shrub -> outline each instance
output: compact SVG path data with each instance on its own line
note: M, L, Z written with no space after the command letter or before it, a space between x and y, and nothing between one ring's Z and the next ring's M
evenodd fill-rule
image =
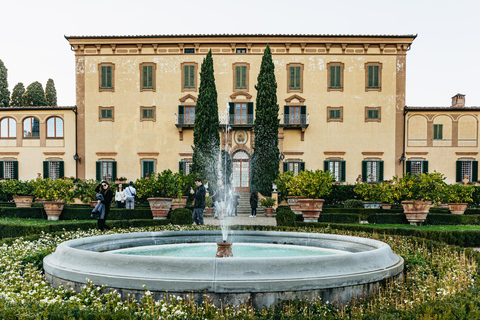
M263 198L261 199L260 200L261 206L268 208L272 208L276 201L274 198Z
M353 199L349 199L344 202L344 208L363 208L363 202L360 200Z
M332 187L331 191L328 195L324 196L324 201L325 199L324 205L333 205L342 204L346 201L350 199L355 199L358 197L354 190L355 185L332 185Z
M9 179L1 183L1 188L8 198L8 199L12 199L13 196L21 195L24 196L28 196L33 195L33 190L34 190L33 186L32 181L22 181L13 179Z
M444 175L435 171L434 173L415 174L415 175L406 174L402 177L394 176L393 179L396 199L401 201L406 200L411 200L432 201L433 203L437 203L441 202L446 184Z
M142 178L137 180L135 184L136 187L138 200L141 202L145 202L149 198L153 197L172 198L179 198L182 196L183 188L183 182L179 173L174 173L170 170L164 170L164 171L155 175L154 174L148 179Z
M296 221L297 215L291 210L287 208L283 207L282 208L277 210L276 215L276 222L277 226L294 226L296 225Z
M171 223L177 225L190 225L193 223L192 216L192 211L188 209L184 208L179 208L170 212L170 215Z

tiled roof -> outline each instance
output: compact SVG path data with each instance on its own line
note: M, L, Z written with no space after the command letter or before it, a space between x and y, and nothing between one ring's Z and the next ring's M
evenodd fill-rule
M48 106L17 106L15 107L0 107L0 111L4 111L21 110L71 110L76 109L76 106L54 106L56 107Z
M340 37L344 38L349 37L366 37L379 38L377 37L386 38L399 38L412 37L416 39L417 35L407 34L409 35L371 35L349 34L172 34L168 35L118 35L76 36L69 36L65 35L66 40L67 39L94 38L162 38L185 37L196 37L200 38L205 37Z
M468 106L462 107L442 106L406 106L405 108L406 110L415 111L426 111L433 110L452 111L456 111L475 110L480 110L480 106Z

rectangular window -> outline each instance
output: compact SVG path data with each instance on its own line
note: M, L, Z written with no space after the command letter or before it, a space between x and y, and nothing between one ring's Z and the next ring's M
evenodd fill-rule
M114 121L114 111L113 107L99 107L99 121Z
M341 162L339 161L329 161L329 165L328 169L334 176L337 182L339 182L341 179Z
M247 122L247 103L235 103L235 124L246 124Z
M434 130L433 137L434 140L442 140L443 138L443 124L434 124L433 126Z
M155 70L154 65L142 65L142 89L154 89L154 81L155 73L154 75Z
M48 161L49 167L49 178L50 178L54 180L61 178L60 175L60 162L58 161Z
M4 177L2 178L9 179L16 179L15 170L15 166L17 163L17 161L3 160L3 164L4 168L3 169L4 173Z
M113 161L101 161L101 180L104 180L109 182L113 181Z
M115 69L114 64L110 63L103 63L99 65L99 87L100 91L114 91L114 71Z
M366 161L366 172L367 176L366 182L379 182L379 161Z
M382 66L380 63L374 62L376 63L366 63L365 66L366 87L366 91L381 91L381 80L382 82L381 75Z
M330 68L330 88L333 89L341 89L342 87L342 66L340 65L331 65Z
M300 170L299 169L300 163L298 162L288 162L288 171L293 171L295 175L296 176L297 176Z
M184 51L184 53L195 53L195 49L193 48L185 48Z
M236 51L236 53L246 53L246 48L237 48Z
M195 65L184 65L184 72L183 79L184 77L183 86L185 88L195 88Z
M370 119L378 119L379 117L379 115L378 110L368 110L367 113L368 111L367 118Z
M142 106L140 109L141 114L139 115L141 116L140 120L143 121L156 121L156 108L155 106L149 107Z
M155 161L153 160L142 160L142 176L144 179L147 175L150 177L155 174Z
M334 109L330 110L330 119L341 119L341 110L339 109Z
M471 160L460 160L461 166L461 172L462 182L465 178L469 179L469 182L472 182L472 165L473 161Z
M289 124L300 124L300 106L290 106L289 115Z
M195 120L195 106L185 106L184 111L185 112L184 117L184 123L189 124L194 124Z
M410 174L413 175L418 174L422 174L423 172L423 160L411 160Z
M247 89L247 66L235 66L235 89Z
M381 107L365 107L365 122L381 122Z
M289 89L292 90L301 90L301 67L299 66L292 66L290 67L289 68Z

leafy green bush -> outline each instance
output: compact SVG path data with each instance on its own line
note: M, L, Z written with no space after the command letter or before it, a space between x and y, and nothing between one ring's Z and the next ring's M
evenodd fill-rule
M274 198L264 198L260 199L261 206L264 207L268 208L272 208L276 201Z
M193 223L192 216L192 211L188 209L184 208L179 208L170 212L170 215L171 223L177 225L190 225Z
M277 226L294 226L296 225L296 221L297 215L291 210L285 207L280 207L277 209L276 216L276 222Z
M361 219L361 215L357 214L327 214L322 212L319 217L319 222L343 223L358 223Z
M342 204L346 201L350 199L356 199L361 200L358 196L354 191L354 189L355 185L332 185L332 187L331 191L328 195L324 196L324 201L325 199L324 205L337 205Z
M353 199L349 199L344 202L344 208L363 208L363 202L360 200Z

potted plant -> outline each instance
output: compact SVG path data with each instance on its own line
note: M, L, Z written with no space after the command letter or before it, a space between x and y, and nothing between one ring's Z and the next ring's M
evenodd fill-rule
M75 197L81 201L82 203L89 204L93 207L97 204L96 193L95 189L98 185L98 181L94 179L88 179L86 180L82 180L78 181L75 185L75 193L76 193Z
M378 209L381 205L382 200L381 188L381 184L375 184L359 183L354 188L354 192L360 195L364 200L364 208Z
M115 180L115 184L124 183L126 183L127 179L126 177L119 177L117 178L116 176Z
M404 175L400 178L398 176L394 176L393 180L394 182L393 186L396 197L400 200L404 200L401 203L404 208L404 212L408 221L413 225L418 225L425 221L426 218L433 203L440 203L442 198L446 184L444 175L435 171L434 173L425 173L412 175L408 174Z
M136 181L137 197L140 199L146 199L149 203L152 213L154 219L166 219L171 206L172 200L174 198L180 198L182 195L182 185L180 177L178 173L174 174L171 170L164 170L162 173L154 174L148 179L143 178Z
M289 194L298 197L305 197L297 199L300 207L298 211L301 211L305 222L317 222L323 206L324 199L320 199L329 194L332 188L332 184L335 180L335 177L328 172L320 171L322 170L310 171L308 170L299 172L298 175L288 182L286 186Z
M204 216L213 216L215 209L213 206L213 200L211 196L206 196L205 199L205 203Z
M273 216L273 207L275 204L276 200L272 198L263 198L261 199L260 200L261 206L263 207L265 215L268 216Z
M8 198L12 197L17 207L31 207L34 198L33 193L33 183L30 181L23 181L12 179L8 179L1 183L1 187L3 191L7 196Z
M298 201L299 198L305 198L303 197L295 196L289 193L289 190L295 189L294 184L298 182L295 175L294 171L286 171L278 176L275 182L278 192L279 202L283 201L287 201L288 204L291 210L297 214L301 214L300 207Z
M195 174L183 175L179 173L178 172L178 176L180 180L181 184L182 194L180 198L176 197L172 199L171 210L173 210L179 208L185 208L189 197L193 197L194 196L190 194L190 189L194 187L195 187L195 180L196 176Z
M445 186L445 192L447 199L449 211L453 214L463 214L467 208L468 202L473 202L472 196L474 189L474 185L467 185L454 184Z
M46 179L37 179L33 182L34 186L34 192L35 197L44 199L43 205L48 218L48 220L58 220L64 207L65 203L71 203L74 201L76 193L74 183L72 179L64 178L52 180L50 177Z

